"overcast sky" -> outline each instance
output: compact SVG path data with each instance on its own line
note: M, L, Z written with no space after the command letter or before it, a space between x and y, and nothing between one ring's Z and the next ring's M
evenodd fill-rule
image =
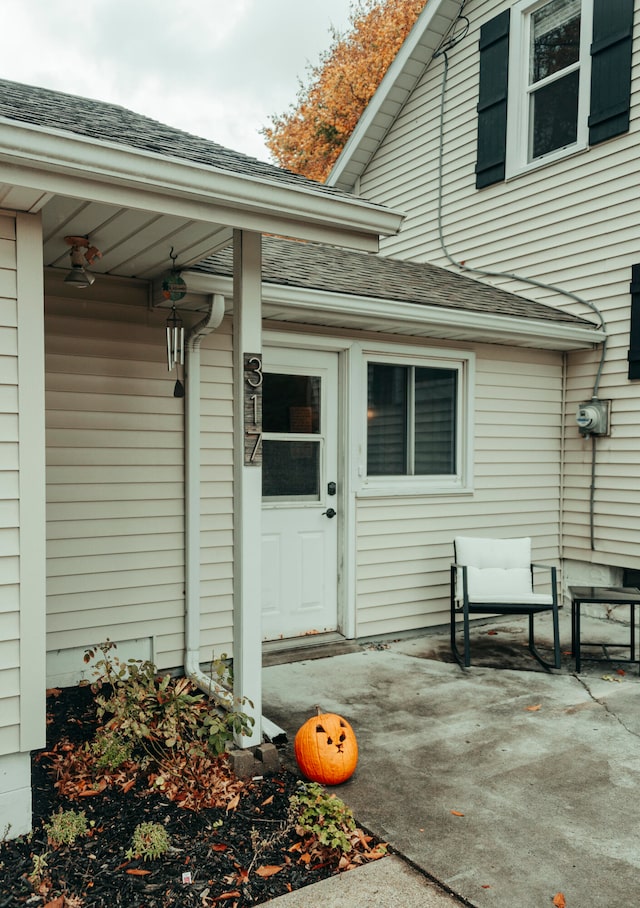
M330 25L342 31L347 27L350 0L136 0L2 0L3 48L0 57L0 77L115 103L256 157L270 159L258 130L270 124L269 115L283 113L295 99L299 78L304 79L307 63L317 64L320 53L330 47Z

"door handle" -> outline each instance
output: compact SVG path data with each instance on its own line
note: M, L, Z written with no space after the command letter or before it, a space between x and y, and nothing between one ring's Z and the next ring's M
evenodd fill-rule
M330 507L325 511L321 514L325 515L330 519L334 517L335 517L337 512L332 508Z

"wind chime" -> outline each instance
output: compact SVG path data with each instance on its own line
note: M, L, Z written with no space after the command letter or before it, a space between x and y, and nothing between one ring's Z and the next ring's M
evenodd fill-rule
M183 382L180 378L180 369L182 369L182 376L184 380L184 344L185 336L183 322L176 310L175 303L183 298L186 293L186 285L175 265L178 254L174 255L172 246L170 253L172 264L171 270L162 283L162 293L165 299L171 300L173 304L171 311L166 323L167 362L169 373L176 369L176 380L173 393L174 397L184 397L185 391Z

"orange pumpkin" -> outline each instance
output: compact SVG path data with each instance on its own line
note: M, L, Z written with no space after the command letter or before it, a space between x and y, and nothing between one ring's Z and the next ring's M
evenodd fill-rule
M328 785L337 785L349 779L356 768L358 757L357 741L353 730L347 721L339 715L328 713L321 714L318 710L318 715L311 718L301 726L295 737L294 746L296 760L301 771L309 780Z

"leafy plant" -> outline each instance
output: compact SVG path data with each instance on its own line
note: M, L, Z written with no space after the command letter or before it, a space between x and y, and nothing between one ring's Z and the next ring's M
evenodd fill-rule
M112 716L105 722L105 729L118 735L121 745L131 743L133 747L140 746L148 758L162 763L170 752L185 753L192 759L209 754L217 756L223 753L235 734L249 734L254 720L241 711L244 702L237 703L236 708L227 711L218 708L200 692L188 678L173 679L169 674L160 677L153 662L130 659L124 663L111 653L116 645L108 641L86 652L85 661L90 661L98 653L102 657L95 664L97 677L92 686L95 695L98 717ZM212 662L212 678L222 681L228 677L228 668L222 659Z
M48 857L50 856L50 852L45 852L42 854L34 854L32 858L33 864L33 868L28 878L32 885L38 885L42 883L45 877L48 866Z
M312 833L322 845L348 853L354 848L348 834L356 831L356 824L352 811L343 801L333 794L328 794L318 783L300 783L298 793L292 797L291 802L297 816L297 830L300 835Z
M46 830L49 843L56 846L73 844L78 837L82 835L86 835L88 830L88 822L84 811L78 812L71 810L60 812L54 815L49 823L43 824Z
M132 740L127 740L116 734L108 734L100 731L96 736L90 747L92 753L96 759L96 767L99 769L105 769L114 770L121 766L132 758L133 744Z
M132 846L126 853L127 859L141 858L145 861L157 859L170 849L170 838L162 823L144 822L135 827L132 839Z

